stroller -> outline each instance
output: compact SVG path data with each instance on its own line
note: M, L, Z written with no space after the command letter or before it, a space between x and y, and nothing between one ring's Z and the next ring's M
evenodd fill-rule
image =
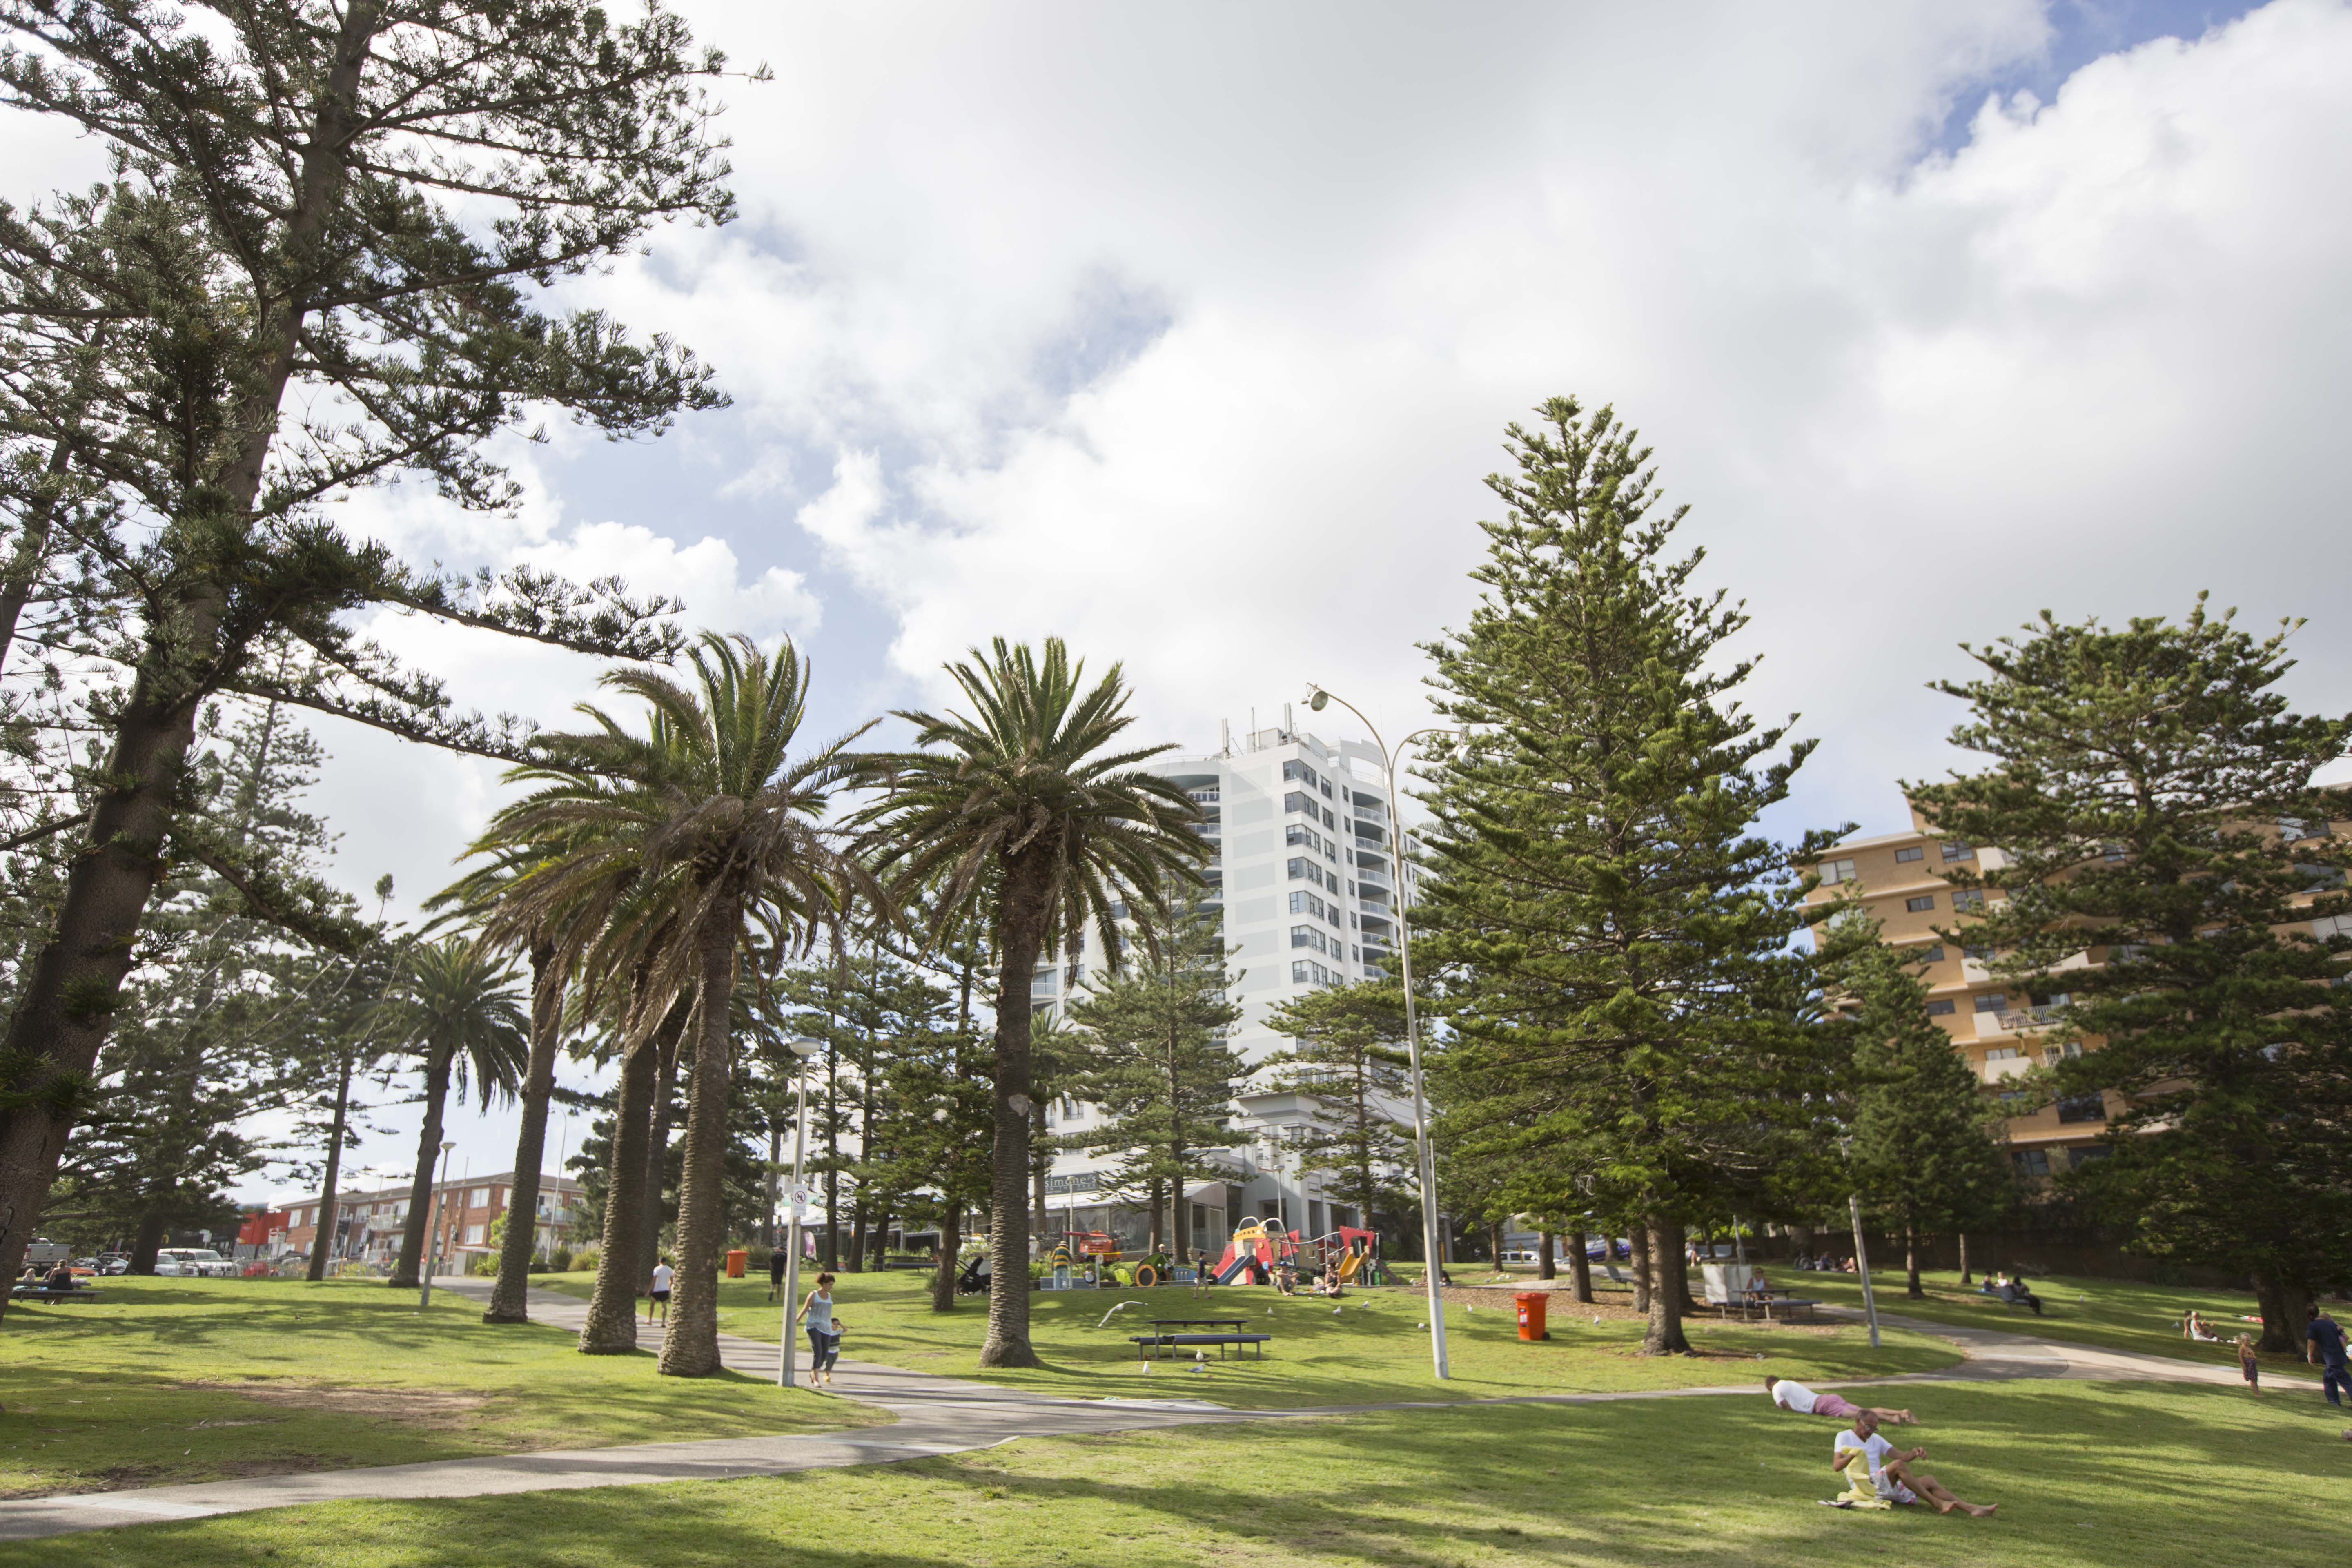
M971 1258L958 1276L955 1288L959 1295L983 1294L991 1288L988 1254L982 1252Z

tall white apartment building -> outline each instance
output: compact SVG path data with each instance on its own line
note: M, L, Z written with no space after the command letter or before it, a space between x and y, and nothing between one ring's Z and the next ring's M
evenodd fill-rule
M1157 758L1150 770L1182 786L1208 813L1202 830L1216 849L1206 869L1235 982L1231 996L1243 1011L1230 1036L1244 1061L1254 1068L1292 1045L1264 1022L1275 1005L1314 989L1382 975L1400 936L1401 878L1411 874L1398 857L1396 817L1375 749L1356 741L1332 745L1291 729L1286 705L1284 727L1256 731L1212 753ZM1193 1184L1178 1221L1193 1250L1216 1253L1243 1217L1273 1216L1309 1236L1372 1221L1327 1195L1319 1177L1303 1171L1290 1145L1309 1120L1307 1098L1255 1079L1244 1083L1233 1114L1235 1143L1214 1156L1224 1176ZM1052 1229L1108 1230L1131 1252L1143 1247L1149 1222L1139 1208L1111 1202L1103 1189L1116 1156L1067 1151L1057 1156L1047 1182ZM1032 999L1040 1009L1063 1005L1103 963L1097 937L1089 931L1079 948L1039 967ZM1054 1131L1075 1132L1097 1124L1092 1108L1066 1100L1048 1111Z

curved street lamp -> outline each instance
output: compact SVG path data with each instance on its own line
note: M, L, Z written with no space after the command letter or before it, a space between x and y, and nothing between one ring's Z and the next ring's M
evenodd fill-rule
M1450 1376L1440 1286L1440 1249L1433 1151L1419 1041L1406 920L1412 894L1412 881L1405 874L1399 792L1396 785L1395 755L1381 739L1377 729L1360 709L1311 682L1308 687L1309 710L1320 711L1335 700L1364 723L1381 754L1387 785L1398 866L1397 950L1402 970L1412 1086L1425 1260L1424 1280L1435 1377L1443 1381ZM1445 736L1450 749L1457 731L1433 726L1409 734L1399 742L1399 750L1429 735Z

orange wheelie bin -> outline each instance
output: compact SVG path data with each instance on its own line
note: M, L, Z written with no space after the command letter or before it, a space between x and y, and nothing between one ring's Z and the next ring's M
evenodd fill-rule
M1549 1292L1519 1292L1515 1298L1517 1310L1518 1338L1524 1341L1541 1341L1549 1338L1546 1323Z
M748 1249L729 1249L725 1255L725 1276L730 1279L740 1279L745 1277L748 1256Z

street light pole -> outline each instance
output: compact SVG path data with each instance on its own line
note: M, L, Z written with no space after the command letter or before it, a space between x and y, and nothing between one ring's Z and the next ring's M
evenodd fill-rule
M1388 792L1397 870L1398 911L1396 944L1402 978L1425 1257L1424 1285L1431 1335L1434 1376L1441 1381L1450 1377L1440 1283L1441 1258L1433 1149L1418 1036L1416 1005L1406 924L1412 885L1406 874L1402 840L1401 798L1397 788L1394 756L1360 709L1310 683L1309 710L1319 712L1335 700L1364 723L1381 756ZM1434 727L1412 732L1399 742L1400 749L1429 734L1454 734Z
M810 1058L822 1049L822 1043L814 1039L794 1038L785 1042L794 1056L797 1100L790 1219L788 1224L786 1277L780 1332L779 1387L794 1387L794 1363L796 1356L793 1330L802 1248L803 1192L807 1104L807 1070Z
M446 1211L446 1163L450 1152L454 1148L454 1142L443 1142L441 1145L440 1178L434 1194L429 1256L421 1284L420 1310L428 1308L434 1273L437 1267L440 1250L440 1222Z

